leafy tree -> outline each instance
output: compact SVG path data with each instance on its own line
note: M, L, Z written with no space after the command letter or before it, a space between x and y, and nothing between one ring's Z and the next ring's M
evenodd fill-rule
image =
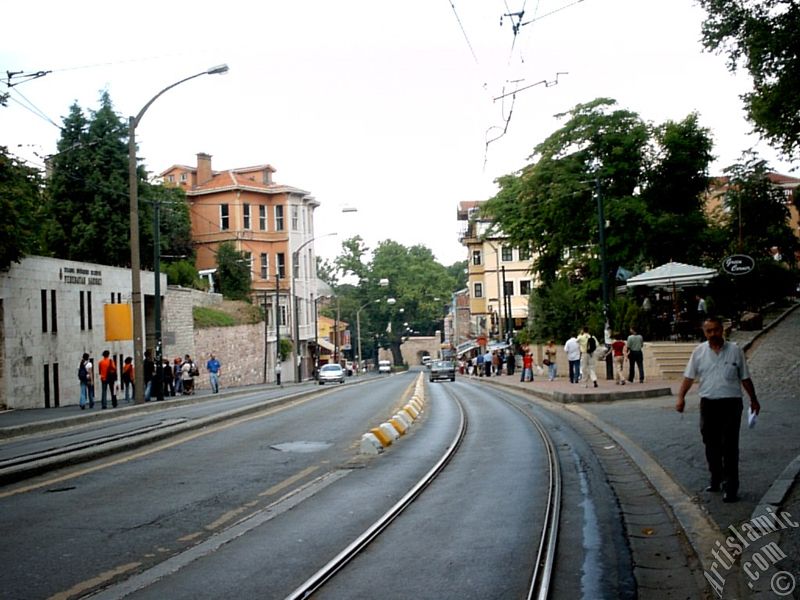
M708 167L712 159L712 142L709 130L700 126L697 113L692 113L680 122L670 121L654 129L653 138L656 153L644 175L646 186L642 193L650 229L654 233L644 240L644 256L649 263L657 265L673 260L693 264L707 251L709 239L707 235L708 225L704 210L703 195L708 186ZM675 239L680 239L682 244L675 244Z
M794 0L700 0L700 5L708 13L702 27L704 48L713 51L722 51L727 54L729 70L735 71L743 64L753 81L753 90L742 96L748 117L760 134L772 144L791 156L800 157L800 5Z
M233 242L228 241L220 244L217 251L217 275L219 282L219 291L227 298L233 300L248 300L251 284L250 267L244 253L236 250Z
M396 364L401 364L400 344L410 330L425 335L432 335L441 328L445 305L449 302L450 294L458 289L458 283L445 267L436 261L431 249L418 245L407 247L391 240L381 241L371 255L359 236L343 241L343 253L334 261L344 275L356 275L360 281L357 286L342 285L336 288L341 318L355 324L357 311L362 307L360 313L362 349L366 351L373 346L364 340L374 340L376 335L380 345L391 349ZM389 281L385 287L380 282L384 279ZM385 301L394 297L394 305Z
M99 109L91 112L88 119L78 104L73 104L63 126L56 153L50 161L52 174L47 183L47 210L49 217L45 230L45 239L50 252L62 258L119 266L130 266L130 221L127 125L114 111L108 92L102 92ZM190 220L183 190L148 183L145 167L140 164L137 170L139 193L139 228L141 263L143 267L153 267L153 201L163 202L161 213L161 254L193 258Z
M13 262L18 262L25 254L41 252L42 206L42 184L39 173L8 153L7 148L0 146L0 270L5 270Z
M466 260L462 260L454 263L447 268L447 272L456 280L456 289L458 290L466 288L468 279L467 275L468 261Z
M730 251L747 253L759 258L772 259L774 247L785 257L791 259L798 247L797 239L788 224L789 213L783 192L772 183L767 176L770 171L768 164L751 152L745 152L741 161L725 169L724 173L729 177L729 188L724 200L728 215Z
M564 338L576 325L567 321L576 316L562 315L561 302L579 303L580 322L592 326L594 312L602 312L601 296L603 275L600 263L598 197L603 204L607 278L611 289L619 266L634 271L674 258L694 261L706 248L707 240L701 236L707 226L700 197L705 188L711 145L708 131L700 126L694 113L679 123L669 122L657 127L646 124L632 111L616 108L615 100L600 98L564 113L566 123L535 148L531 163L516 173L499 178L500 192L483 206L483 213L495 223L495 229L515 245L530 245L535 254L533 270L541 285L534 296L534 319L551 320L549 324L535 325L531 335L538 338ZM575 288L573 296L565 297L564 284ZM689 240L676 248L675 239Z
M198 289L204 289L206 286L205 282L200 277L193 263L187 260L181 260L164 265L163 270L167 275L169 284Z

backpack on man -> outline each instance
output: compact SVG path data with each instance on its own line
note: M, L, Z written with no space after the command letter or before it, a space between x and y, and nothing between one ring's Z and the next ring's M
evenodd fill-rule
M597 342L596 338L592 335L591 334L589 338L587 341L587 352L590 356L594 353L597 348Z
M86 383L88 375L85 365L85 361L82 360L79 367L78 372L78 378L81 383Z

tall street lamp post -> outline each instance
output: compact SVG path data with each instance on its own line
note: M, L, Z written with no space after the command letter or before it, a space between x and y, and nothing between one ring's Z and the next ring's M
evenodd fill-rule
M294 324L294 331L293 358L296 365L296 382L302 382L302 363L300 351L299 318L299 296L297 292L297 280L299 273L299 259L300 251L306 246L319 238L338 235L338 232L333 232L313 237L307 240L296 249L292 254L292 288L291 292L293 300Z
M203 75L226 73L229 69L227 65L219 65L180 80L164 88L149 100L136 115L129 118L128 132L129 136L129 192L131 271L131 300L133 316L135 403L139 404L144 402L143 341L143 323L141 289L138 202L138 187L135 131L144 114L156 99L169 90L185 82ZM160 298L156 298L156 303L160 302Z

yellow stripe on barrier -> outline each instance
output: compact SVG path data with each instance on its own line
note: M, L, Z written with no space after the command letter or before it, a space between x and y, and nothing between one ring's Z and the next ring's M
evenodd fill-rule
M379 441L383 447L387 447L392 444L392 440L379 426L378 428L374 428L369 431L379 440Z

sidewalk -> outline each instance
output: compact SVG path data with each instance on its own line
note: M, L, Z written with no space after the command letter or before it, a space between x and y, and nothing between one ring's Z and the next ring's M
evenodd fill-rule
M616 386L613 381L600 380L598 389L571 384L563 378L554 382L538 376L534 383L520 383L518 377L502 376L479 380L523 390L547 400L558 400L558 394L568 394L574 403L563 408L580 414L611 435L618 434L630 440L665 470L669 476L685 492L685 500L707 512L721 533L713 540L691 540L695 548L708 548L717 541L724 543L730 526L738 527L756 517L765 514L768 507L790 513L794 521L800 521L800 434L800 362L794 349L800 336L800 311L797 304L777 317L760 332L736 332L731 338L747 351L748 362L762 409L756 427L749 430L744 417L740 438L740 502L723 504L721 494L704 492L709 477L699 428L699 401L696 384L687 396L687 409L682 415L673 410L680 381L648 381L645 372L645 383ZM766 572L752 589L766 593L765 597L771 597L770 580L774 570L781 569L793 575L800 590L800 527L790 527L765 537L765 541L775 541L786 556L773 570ZM651 482L658 490L658 482L654 477Z

